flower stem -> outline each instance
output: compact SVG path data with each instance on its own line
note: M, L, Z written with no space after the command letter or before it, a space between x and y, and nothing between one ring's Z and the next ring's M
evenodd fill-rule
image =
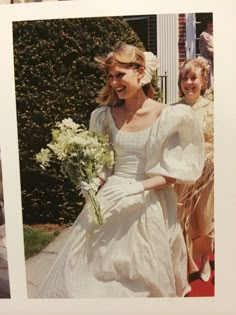
M88 194L90 200L92 205L93 210L94 210L92 214L94 218L95 215L95 223L99 224L103 224L103 219L101 213L101 207L96 197L95 193L93 189L89 189Z

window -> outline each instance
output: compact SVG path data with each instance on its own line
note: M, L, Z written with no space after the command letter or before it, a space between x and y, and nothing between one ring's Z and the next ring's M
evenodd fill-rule
M144 15L143 16L141 15L135 16L135 15L133 16L123 16L123 17L126 21L132 28L136 33L137 34L144 45L146 50L148 50L148 16Z
M205 21L208 17L212 17L212 13L196 13L195 18L196 16L196 36L195 40L196 48L196 56L199 56L199 39L200 35L205 28Z

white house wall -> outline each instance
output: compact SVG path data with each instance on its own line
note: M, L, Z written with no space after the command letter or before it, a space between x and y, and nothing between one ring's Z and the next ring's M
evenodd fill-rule
M159 75L167 74L167 103L172 103L178 100L178 14L161 14L157 16L157 55L160 61L160 66Z

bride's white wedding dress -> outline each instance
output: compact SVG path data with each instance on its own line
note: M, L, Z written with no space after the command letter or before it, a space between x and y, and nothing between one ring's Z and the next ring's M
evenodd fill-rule
M99 191L97 197L102 205L105 224L96 226L89 213L89 203L87 203L75 222L71 233L41 287L37 296L39 298L74 298L145 297L167 297L184 296L190 289L187 279L187 263L186 248L180 226L177 220L176 205L176 196L173 187L148 191L135 195L129 196L115 202L105 200L103 196L103 188L107 185L125 183L133 179L140 180L159 174L175 178L179 181L188 182L193 182L200 176L204 161L204 146L203 137L196 119L190 107L185 105L166 106L160 116L150 128L137 132L125 132L118 129L115 124L109 107L100 107L92 113L90 128L99 132L108 134L114 147L115 155L115 165L113 174Z

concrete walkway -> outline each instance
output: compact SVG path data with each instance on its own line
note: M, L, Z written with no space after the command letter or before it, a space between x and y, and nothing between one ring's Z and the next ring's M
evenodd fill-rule
M26 270L27 286L28 298L34 298L38 290L39 285L41 284L54 261L58 253L63 246L67 238L67 236L70 232L72 227L68 227L61 232L53 241L38 254L26 260Z

